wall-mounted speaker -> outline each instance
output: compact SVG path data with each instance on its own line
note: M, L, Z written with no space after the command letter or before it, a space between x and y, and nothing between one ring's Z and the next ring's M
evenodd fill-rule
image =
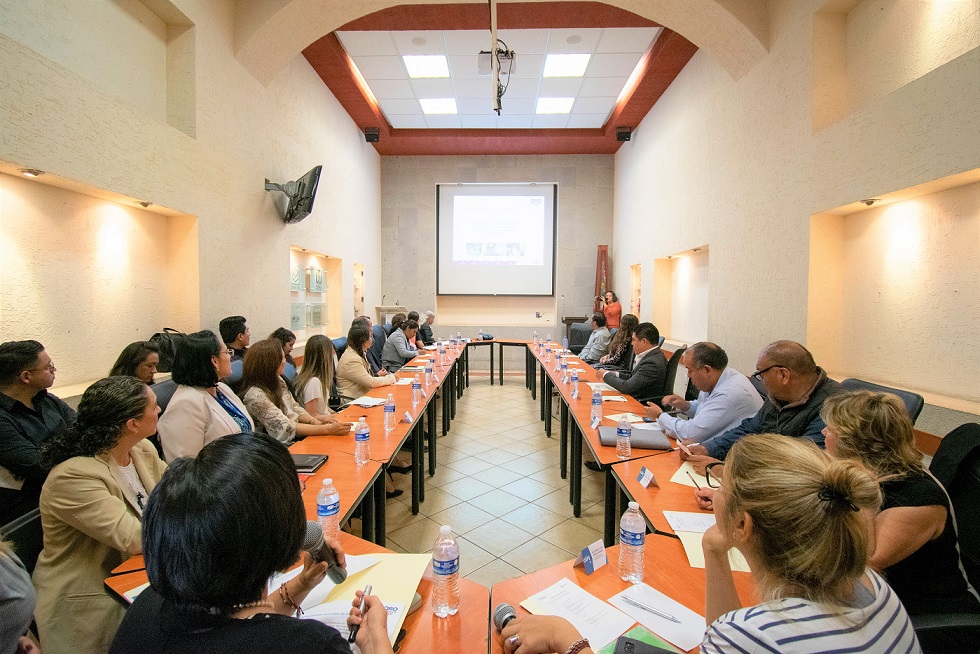
M631 139L632 128L628 126L621 126L616 128L616 135L617 141L623 142L632 140Z
M380 133L379 128L373 127L369 127L364 129L364 133L366 142L371 143L375 143L380 141Z

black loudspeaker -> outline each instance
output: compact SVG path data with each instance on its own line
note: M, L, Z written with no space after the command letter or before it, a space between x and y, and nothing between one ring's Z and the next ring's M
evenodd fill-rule
M616 135L617 141L623 142L626 141L630 141L631 139L632 128L628 126L622 126L616 128Z
M373 127L369 127L364 129L364 133L366 142L371 143L375 143L380 141L380 135L379 128Z

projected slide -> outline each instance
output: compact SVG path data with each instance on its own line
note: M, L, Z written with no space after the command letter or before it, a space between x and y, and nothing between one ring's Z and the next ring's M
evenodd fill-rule
M545 219L545 196L496 197L492 196L458 196L454 198L453 221L453 239L452 256L454 264L502 264L524 266L541 266L544 262L543 226Z

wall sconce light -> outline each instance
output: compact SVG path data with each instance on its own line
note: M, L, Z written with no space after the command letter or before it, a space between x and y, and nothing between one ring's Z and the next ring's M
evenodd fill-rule
M147 201L138 201L138 204L142 206L144 208L146 208L152 205L154 203Z
M881 201L877 198L870 198L866 199L863 199L859 201L867 206L871 206L876 203Z
M35 178L45 174L44 171L34 168L22 168L18 171L25 176Z

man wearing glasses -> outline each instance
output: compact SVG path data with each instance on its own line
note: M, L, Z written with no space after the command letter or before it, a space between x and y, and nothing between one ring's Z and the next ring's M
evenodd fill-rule
M799 343L783 340L768 345L761 353L757 363L757 371L751 376L761 381L768 395L757 414L744 420L737 426L700 444L690 446L691 455L680 452L681 459L690 459L696 470L702 474L709 467L712 476L720 478L721 472L718 466L736 441L748 434L773 433L810 439L822 448L824 444L823 430L825 425L819 415L824 399L842 391L839 383L827 377L826 373L816 365L811 353Z
M41 343L33 340L0 343L0 525L5 524L37 507L41 489L48 470L40 463L38 446L52 434L73 424L76 413L62 400L47 392L54 382L56 369Z

